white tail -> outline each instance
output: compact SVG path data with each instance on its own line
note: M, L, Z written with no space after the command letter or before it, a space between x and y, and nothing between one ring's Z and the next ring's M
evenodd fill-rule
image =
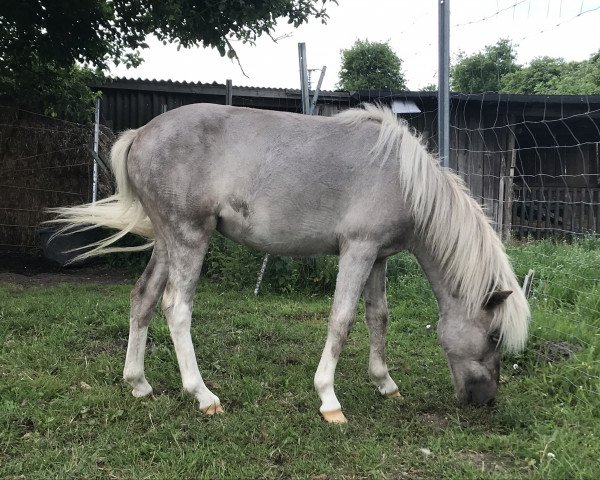
M58 216L47 223L64 225L56 235L71 233L97 227L104 227L117 230L113 235L84 247L87 251L77 256L74 260L78 260L107 253L139 251L151 248L154 242L149 242L143 245L131 247L110 247L116 242L130 232L152 240L154 235L152 225L141 204L131 188L127 173L127 159L130 148L137 135L137 130L128 130L123 132L113 146L111 152L111 165L116 182L116 193L108 198L84 205L51 209L48 211Z

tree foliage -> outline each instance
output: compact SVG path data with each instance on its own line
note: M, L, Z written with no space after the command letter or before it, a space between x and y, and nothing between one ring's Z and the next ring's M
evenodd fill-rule
M522 67L517 70L506 75L502 78L500 91L513 93L532 94L543 94L555 89L556 81L565 73L569 65L559 58L546 57L542 57L533 60L528 67Z
M438 91L438 85L434 83L429 83L417 90L427 92L434 92Z
M279 18L285 17L290 24L297 26L313 18L320 18L324 23L327 19L325 4L336 0L263 0L259 1L237 0L37 0L1 0L0 5L0 92L24 97L32 96L42 100L37 91L22 90L18 88L46 81L52 71L63 80L67 80L75 64L88 65L95 69L106 70L110 61L135 66L141 62L140 50L146 47L145 39L148 34L154 34L165 43L171 42L183 47L200 46L217 48L221 55L237 56L229 40L253 42L262 34L271 34Z
M508 93L533 94L564 94L583 95L600 94L600 50L588 60L579 62L567 62L561 58L543 57L532 60L529 65L503 77L501 91Z
M600 50L589 59L579 62L568 62L561 58L541 57L535 59L525 66L516 63L515 46L508 40L502 39L495 45L485 47L483 51L470 56L460 56L457 63L451 69L451 83L453 91L465 93L499 92L521 94L562 94L587 95L600 93Z
M402 62L392 49L387 42L372 42L358 39L351 48L342 51L342 65L339 74L339 80L338 88L346 91L370 89L402 90L406 88L404 75L401 70Z
M451 67L451 87L453 91L464 93L500 92L502 77L518 70L514 45L508 39L501 39L494 45L486 46L483 51L470 56L460 54L457 63Z
M30 58L26 72L22 69L20 75L6 75L0 72L0 91L13 97L21 104L38 111L46 115L83 123L88 122L94 111L94 100L98 94L90 89L90 85L100 83L103 77L100 73L88 68L77 65L66 67L59 67L54 63L42 63Z

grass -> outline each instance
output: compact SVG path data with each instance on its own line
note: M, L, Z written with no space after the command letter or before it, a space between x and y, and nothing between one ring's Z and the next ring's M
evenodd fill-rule
M200 366L208 385L221 397L227 414L209 419L196 410L193 399L182 393L176 360L164 319L158 315L151 325L145 372L155 391L155 399L133 399L121 378L128 328L129 285L63 285L30 289L0 284L0 478L208 478L373 478L538 479L598 478L600 451L600 361L597 344L600 336L599 299L600 246L592 241L574 245L540 242L511 246L509 252L521 277L532 267L536 270L531 341L525 354L504 359L503 382L495 409L460 408L455 402L449 374L435 335L436 307L428 286L408 256L395 258L389 268L391 316L388 353L390 369L405 398L398 401L382 400L368 381L366 369L368 345L365 325L358 321L342 356L336 379L337 393L350 423L344 426L326 425L318 416L319 402L311 383L324 341L330 299L323 295L266 293L255 299L250 288L239 291L202 280L194 310L193 335ZM580 345L581 350L569 359L550 362L539 353L545 342L558 340Z

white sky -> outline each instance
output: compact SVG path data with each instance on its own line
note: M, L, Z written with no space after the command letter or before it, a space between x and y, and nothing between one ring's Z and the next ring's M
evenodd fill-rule
M328 66L322 89L329 90L336 88L340 66L340 51L351 46L357 38L373 41L388 41L403 62L403 69L409 89L416 90L430 83L437 83L437 32L438 0L339 0L339 6L331 4L328 10L330 19L325 26L315 19L295 30L282 19L273 37L289 35L275 43L268 37L260 38L254 46L237 43L235 47L248 77L244 77L236 63L227 58L223 58L214 50L198 48L178 51L175 45L164 46L153 37L148 39L150 48L143 51L144 63L137 69L127 69L123 66L113 68L111 73L116 76L213 83L224 83L227 78L232 79L234 85L287 88L299 88L298 57L297 42L306 42L309 69ZM455 58L459 50L471 55L501 38L509 38L518 44L518 63L525 63L538 56L562 57L568 60L584 60L600 49L600 0L450 0L450 40L451 58ZM313 74L313 88L317 81L319 71Z

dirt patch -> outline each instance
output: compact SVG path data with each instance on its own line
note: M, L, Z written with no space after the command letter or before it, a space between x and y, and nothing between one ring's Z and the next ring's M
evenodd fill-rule
M482 472L503 472L510 468L510 460L506 458L500 458L491 453L472 451L457 452L456 457L462 461L470 463Z
M0 252L0 283L18 285L24 288L56 285L62 283L109 284L123 283L130 284L135 280L130 272L123 269L112 268L98 263L91 263L84 266L65 268L47 260L41 256L10 252Z
M438 414L430 413L425 413L421 415L421 420L427 425L436 429L444 429L448 427L449 423L448 419Z
M547 363L554 363L570 359L575 354L581 350L581 345L573 344L563 341L558 342L546 341L540 345L537 355L536 363L540 364Z

